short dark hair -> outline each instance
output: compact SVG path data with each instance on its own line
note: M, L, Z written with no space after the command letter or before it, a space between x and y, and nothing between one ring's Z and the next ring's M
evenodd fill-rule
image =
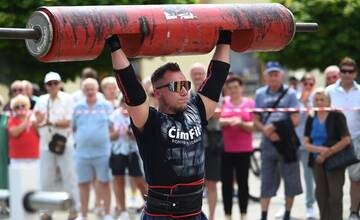
M235 75L231 75L230 78L229 76L227 80L226 78L225 84L227 85L233 82L239 82L237 83L241 86L243 85L243 81L242 80L239 76Z
M289 76L289 81L296 81L297 83L298 79L294 76Z
M341 61L339 65L339 66L341 70L342 66L349 65L347 66L352 66L356 69L354 70L357 70L357 65L355 60L349 57L344 57Z
M302 77L300 81L303 83L307 80L311 80L316 81L315 76L313 74L309 73L305 73Z
M165 64L156 69L153 73L151 77L151 83L153 84L163 78L164 74L168 71L177 72L177 71L181 71L179 65L176 63L169 62Z
M96 70L90 67L87 67L83 69L81 74L81 78L84 79L89 78L93 78L97 80L98 80L98 74Z

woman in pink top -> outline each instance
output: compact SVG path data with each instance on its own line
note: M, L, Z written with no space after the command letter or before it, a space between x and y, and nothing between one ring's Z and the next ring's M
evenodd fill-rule
M226 97L221 113L220 120L220 124L222 128L224 141L224 152L222 160L222 192L226 219L231 219L233 190L234 170L239 190L238 197L240 208L241 218L242 220L246 219L248 200L248 174L250 163L250 157L253 151L252 140L252 133L254 126L252 121L253 117L252 113L243 110L249 108L254 108L255 105L252 99L243 97L243 84L241 79L235 75L226 80L225 84L229 97Z

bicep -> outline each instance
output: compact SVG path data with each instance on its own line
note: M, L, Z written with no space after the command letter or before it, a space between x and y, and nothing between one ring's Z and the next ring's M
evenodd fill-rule
M136 106L127 106L127 109L131 118L132 118L133 123L141 132L144 128L145 124L148 119L149 115L149 107L148 102L145 102L140 105Z
M199 95L204 105L206 114L206 119L210 119L214 114L217 107L217 102L216 102L205 96L199 93Z

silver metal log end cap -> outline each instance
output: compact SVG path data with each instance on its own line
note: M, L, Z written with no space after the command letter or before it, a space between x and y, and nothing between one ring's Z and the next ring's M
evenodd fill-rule
M41 11L35 11L30 17L27 24L27 28L30 28L35 29L40 31L41 35L41 37L37 40L27 39L25 40L27 49L32 56L39 57L45 56L49 51L51 48L53 41L53 29L49 16L45 13Z

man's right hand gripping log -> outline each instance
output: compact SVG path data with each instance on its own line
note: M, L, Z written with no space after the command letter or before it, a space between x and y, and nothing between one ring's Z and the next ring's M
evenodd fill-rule
M207 219L201 210L204 179L204 158L203 131L209 118L213 115L224 83L229 71L229 60L231 36L231 31L220 31L219 37L214 55L209 65L206 79L198 91L198 95L190 99L188 95L191 84L185 77L176 63L168 63L160 67L152 74L151 79L155 96L159 101L159 110L149 106L145 91L136 76L133 68L122 49L119 39L115 34L106 40L106 42L111 51L112 62L118 86L123 94L131 120L132 128L139 147L139 151L143 161L146 181L149 185L146 204L141 219L146 220L184 218L194 220L200 220Z

